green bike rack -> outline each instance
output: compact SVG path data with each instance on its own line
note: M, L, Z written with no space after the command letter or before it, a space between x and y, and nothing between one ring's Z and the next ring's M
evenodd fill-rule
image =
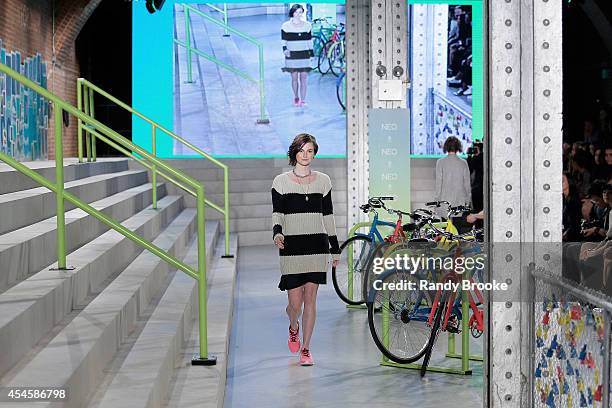
M187 52L187 59L188 83L193 83L192 72L192 53L202 57L231 72L245 79L258 85L260 110L259 119L257 119L257 124L266 124L270 123L269 119L266 115L265 106L264 60L263 45L258 41L252 37L242 32L231 27L226 23L215 19L198 9L186 4L182 4L185 15L185 33L186 41L182 41L177 38L173 39L175 43L185 48ZM206 20L223 28L226 32L231 32L253 44L258 47L259 78L255 79L246 73L192 46L191 41L191 28L190 13L195 13Z
M447 332L448 336L448 350L445 356L449 358L461 360L461 368L451 367L443 367L428 365L426 369L427 372L434 372L450 374L467 375L472 375L472 371L470 367L470 361L476 361L483 362L483 356L470 355L469 350L470 333L469 330L469 300L467 291L462 291L461 299L462 297L461 344L462 344L461 353L456 353L456 345L455 334ZM401 364L390 361L387 357L383 356L380 365L408 369L421 370L422 366L418 363L406 364ZM383 338L383 344L388 348L388 339L386 335L388 328L388 307L383 309ZM385 321L387 322L385 327Z
M199 341L199 354L192 359L192 365L216 365L216 357L208 355L207 332L207 312L206 303L207 297L205 227L205 197L204 186L193 178L178 171L100 122L4 64L0 63L0 72L31 89L53 103L56 171L56 180L52 182L5 153L0 152L0 160L47 188L56 194L57 246L58 269L66 271L64 199L157 256L198 281ZM93 137L110 142L133 157L138 157L139 162L148 162L149 168L155 166L160 175L180 186L188 185L192 188L187 190L196 196L197 208L197 232L198 266L196 270L130 230L100 211L64 190L63 168L64 164L62 139L63 129L63 111L79 118L81 127ZM86 98L92 102L92 92ZM175 179L182 180L178 183Z
M94 92L102 96L151 125L152 155L156 157L157 132L158 130L189 148L221 168L224 175L224 201L223 208L206 199L204 203L224 215L225 241L225 251L224 258L233 258L230 252L229 187L229 167L216 159L199 148L133 108L124 102L115 97L84 78L78 78L77 87L78 108L86 114L90 112L90 117L95 118L93 108ZM104 138L90 126L83 125L82 120L78 119L78 142L79 162L83 162L82 141L82 135L84 130L87 147L91 137L93 145L96 138ZM159 172L154 164L150 165L135 155L105 137L104 142L137 161L151 171L152 184L156 185ZM169 180L195 197L197 193L175 180ZM157 209L157 191L153 188L152 197L153 208ZM88 161L97 160L89 156L89 148L87 148ZM86 95L85 105L82 104L82 95ZM95 148L92 153L95 155Z

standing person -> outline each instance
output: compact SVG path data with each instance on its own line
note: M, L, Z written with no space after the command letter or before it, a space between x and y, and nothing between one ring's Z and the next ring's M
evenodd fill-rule
M447 153L446 157L439 159L436 163L436 174L435 201L448 201L451 206L466 205L471 205L471 187L469 166L465 160L456 155L462 151L462 145L458 138L451 136L446 139L442 150ZM459 228L461 221L455 225Z
M288 292L288 305L286 309L290 321L288 346L292 353L300 351L299 363L303 366L313 365L313 359L309 349L316 316L316 299L319 284L326 284L326 276L330 266L330 252L333 258L332 265L337 266L339 258L339 248L333 211L331 190L332 186L329 176L321 172L313 171L310 166L319 148L313 135L303 133L296 136L289 148L288 154L289 162L293 169L276 177L273 182L272 189L273 217L273 238L275 245L279 248L281 276L279 289ZM300 343L300 328L299 319L303 304L304 308L302 319L303 343Z
M295 106L306 106L307 82L308 72L312 70L310 58L314 55L312 41L311 24L303 19L304 9L300 4L295 4L290 8L289 15L290 19L282 24L281 31L281 36L282 48L285 55L285 66L282 70L291 74L292 83L292 87L294 98L293 102Z

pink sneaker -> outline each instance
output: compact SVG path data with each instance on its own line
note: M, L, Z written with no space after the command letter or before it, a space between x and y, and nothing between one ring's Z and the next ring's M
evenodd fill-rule
M301 106L301 103L299 98L294 98L293 104L295 105L293 106L299 106L297 107Z
M306 107L308 106L306 102L304 100L300 100L299 105L301 107Z
M310 366L314 365L313 359L310 353L309 349L303 349L301 350L299 362L301 366Z
M300 345L299 332L299 320L298 322L298 328L294 331L289 325L289 335L288 344L289 350L293 353L297 353L300 349L301 343Z

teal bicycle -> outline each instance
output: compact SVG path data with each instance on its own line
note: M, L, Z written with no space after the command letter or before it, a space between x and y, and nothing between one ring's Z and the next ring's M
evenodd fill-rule
M414 216L412 213L386 208L385 201L393 200L393 197L372 197L360 208L365 214L373 213L373 219L368 234L357 233L345 241L340 248L340 259L338 265L332 268L332 277L334 288L341 300L350 305L359 305L365 303L367 298L368 278L372 258L380 252L381 244L392 242L399 242L407 238L406 232L411 233L417 230L414 224L402 224L402 215ZM398 216L397 222L391 222L379 219L378 208ZM393 234L383 237L379 230L380 225L394 228Z

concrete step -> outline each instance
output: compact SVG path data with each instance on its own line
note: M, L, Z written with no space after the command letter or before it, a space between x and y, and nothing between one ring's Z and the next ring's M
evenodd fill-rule
M272 231L272 216L267 217L249 218L230 218L230 232L243 232L256 231L271 235ZM344 215L335 214L336 228L346 228L346 223L347 217ZM221 232L225 231L223 223L221 219L220 226ZM220 218L210 218L213 219L220 219ZM270 211L267 215L271 215Z
M272 204L244 205L238 205L230 204L230 220L240 221L245 218L266 218L271 217L272 211ZM223 215L215 210L210 210L206 212L206 218L212 220L218 220L223 219ZM346 206L338 206L334 213L338 216L341 217L346 215Z
M113 358L120 344L124 341L134 328L136 321L162 287L172 269L170 265L151 253L145 251L133 262L88 305L6 384L15 385L67 387L70 391L70 398L62 405L67 408L84 406L103 377L103 370ZM178 216L154 242L158 246L179 258L183 257L196 227L196 211L187 208ZM213 242L212 235L209 242Z
M193 356L199 354L198 320L191 327L191 336L186 346L182 349L178 361L177 368L171 382L173 386L168 395L167 408L214 406L223 406L225 390L228 349L233 317L234 293L237 276L237 258L231 259L217 259L217 264L213 266L214 274L211 280L208 299L208 353L217 358L217 364L211 367L191 366L190 361ZM231 244L233 253L237 254L237 240L232 236ZM217 248L217 253L223 253L223 245ZM208 396L203 400L202 395Z
M270 180L270 182L278 175L287 171L291 171L291 167L281 168L271 168L244 167L244 168L229 169L229 177L230 183L237 180ZM207 168L199 169L186 169L185 173L203 182L212 181L223 181L223 170ZM333 186L335 179L347 179L347 173L345 168L328 168L321 171L327 174L330 178Z
M43 187L42 187L0 195L0 214L4 214L0 219L0 234L12 231L53 216L56 212L56 202L55 193ZM116 173L102 174L65 183L65 190L78 197L86 203L90 203L124 190L147 183L147 175L146 171L129 170ZM66 211L73 209L73 205L66 201L65 206Z
M6 266L0 273L0 293L57 260L57 225L56 216L0 236L0 265ZM150 205L152 200L152 184L144 184L118 193L98 201L91 203L92 207L102 212L117 221L122 222ZM99 221L92 216L79 209L74 209L65 213L65 224L66 252L70 253L107 231L109 227ZM158 183L158 201L166 195L165 185Z
M271 229L266 229L268 230L255 231L237 232L240 246L244 246L267 245L272 242L272 236ZM337 234L339 242L341 243L346 240L347 232L347 228L336 226Z
M232 193L257 192L270 192L273 179L267 180L237 180L229 183L229 192ZM224 190L224 186L223 182L217 181L209 181L204 184L205 188L206 194L222 194ZM347 189L347 183L346 179L339 179L337 180L332 180L334 190L342 191ZM172 195L175 188L172 186L168 185L168 190Z
M231 171L241 168L255 168L259 169L274 168L279 169L279 173L289 169L287 158L220 158L219 161L229 166ZM201 158L196 158L192 159L169 159L164 161L173 167L187 171L190 169L219 169L219 166L207 159ZM330 168L335 168L346 169L347 163L347 158L317 158L313 164L313 169L325 172ZM129 160L129 165L131 169L143 169L135 160Z
M100 291L106 279L118 273L133 261L142 251L141 247L113 230L107 232L68 256L67 263L76 269L69 271L53 271L46 268L0 295L0 304L3 312L0 316L0 348L6 352L0 353L0 376L3 375L74 309L83 306L89 295ZM162 198L158 203L158 211L149 208L127 219L122 225L149 240L154 239L159 233L182 209L182 199L178 196Z
M100 408L113 408L118 406L141 407L162 407L168 397L172 378L178 361L182 356L183 344L189 337L197 311L197 282L184 274L177 272L154 311L117 370L110 370L109 375L113 378L109 386L102 390L101 402L97 405L95 397L90 405ZM213 256L213 262L207 274L208 288L207 314L210 318L208 321L209 345L213 346L220 335L225 334L226 339L223 354L227 353L227 342L231 318L231 309L236 270L236 259L220 259L224 246L220 241ZM197 263L197 247L193 244L186 257L186 262ZM237 254L237 236L229 238L233 254ZM196 389L201 398L205 382ZM194 367L194 371L203 372L206 367ZM214 347L209 347L209 353L213 356ZM190 361L185 361L186 365L190 365ZM194 337L199 340L199 334Z
M269 191L261 192L229 193L230 206L239 205L248 205L267 204L271 204L271 192ZM333 190L333 202L334 206L346 205L347 200L347 192L343 191ZM206 194L206 198L219 205L223 205L224 199L224 194L217 193L215 194Z
M87 163L87 162L79 164L77 158L68 158L64 160L64 178L65 182L76 180L101 174L119 172L128 170L128 158L116 158L100 159L96 162ZM0 162L0 195L39 187L40 185L29 177L22 174L6 164ZM21 163L54 183L56 166L54 161L35 161Z

